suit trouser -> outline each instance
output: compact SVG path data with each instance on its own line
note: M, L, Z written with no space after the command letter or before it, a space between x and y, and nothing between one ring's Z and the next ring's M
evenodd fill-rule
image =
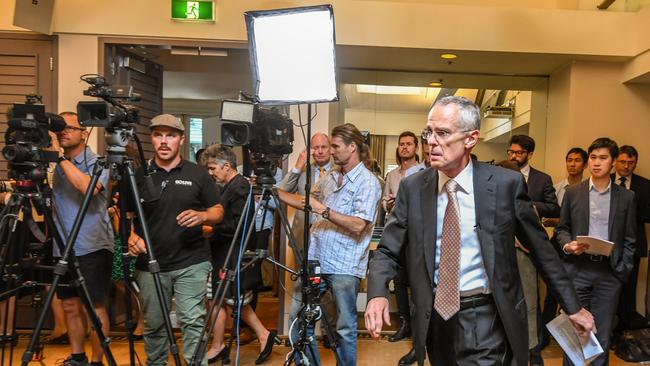
M592 313L597 331L596 337L605 352L594 360L591 365L596 366L609 365L609 346L614 318L617 308L618 301L611 301L619 297L623 283L613 274L608 257L594 256L583 254L575 258L569 257L569 261L564 261L569 276L573 279L573 283L581 305ZM573 365L565 355L564 360L564 366Z
M433 308L427 339L427 352L430 364L438 366L447 366L456 365L463 366L512 365L513 355L507 340L506 334L494 303L491 301L486 304L461 310L447 321L443 320Z
M617 314L619 318L619 328L624 330L627 329L631 329L645 324L638 324L641 317L636 310L636 297L637 281L640 263L640 257L636 255L634 257L634 266L630 274L630 278L623 286L620 297Z

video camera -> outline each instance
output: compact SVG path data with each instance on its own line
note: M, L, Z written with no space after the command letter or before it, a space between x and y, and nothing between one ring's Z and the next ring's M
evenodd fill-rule
M43 148L50 146L51 140L48 131L57 132L64 130L66 126L64 119L56 114L45 112L45 106L41 103L42 97L31 94L26 96L26 101L22 104L14 104L8 113L8 128L5 134L5 146L2 151L3 156L8 162L9 177L19 181L43 181L47 176L47 164L58 161L58 152L52 151L44 151Z
M91 85L82 94L103 99L103 101L82 101L77 104L77 111L79 122L82 126L90 126L103 127L109 130L117 128L129 128L139 122L139 110L134 106L126 102L140 101L140 95L133 92L132 86L116 85L111 87L107 82L103 76L94 74L81 75L81 80Z
M278 108L267 108L251 102L235 100L223 100L221 111L221 144L232 146L246 146L250 152L250 157L256 177L274 177L277 160L286 154L290 154L293 150L293 121L279 112Z

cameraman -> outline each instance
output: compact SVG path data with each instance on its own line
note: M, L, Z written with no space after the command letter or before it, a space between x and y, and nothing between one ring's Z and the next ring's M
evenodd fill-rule
M208 172L180 156L180 152L185 140L183 123L173 115L163 114L151 119L151 139L156 154L145 167L141 167L136 174L139 189L145 202L143 208L151 235L151 243L155 258L159 261L164 300L169 306L173 297L175 301L177 318L181 326L184 358L189 364L200 340L200 336L205 320L206 310L205 306L206 284L211 267L211 252L207 239L203 237L202 225L213 225L222 221L224 214L218 190ZM145 244L140 223L136 221L135 228L128 240L130 255L139 255L136 264L136 279L141 290L140 294L144 308L145 327L143 332L148 365L166 365L168 341L165 331L164 317L168 314L162 314L156 293L153 276L148 270ZM149 192L143 180L143 168L150 170L156 192ZM207 358L203 357L202 364L206 365Z
M109 291L113 251L113 234L107 211L107 194L106 189L109 179L109 169L104 169L96 186L77 238L74 244L74 253L77 257L81 271L85 279L94 309L102 324L102 332L107 335L110 329L109 320L105 302ZM56 210L55 220L61 235L65 237L69 235L87 189L98 157L85 143L89 133L85 127L80 126L75 112L64 112L60 114L66 122L66 128L55 135L51 133L52 140L51 151L59 151L59 160L53 175L53 193ZM84 366L89 364L84 349L85 329L82 317L81 304L77 288L61 286L56 289L58 297L61 299L67 324L71 351L71 355L63 361L63 366ZM90 365L102 365L103 350L94 331L91 338L92 348L92 356ZM53 254L55 258L62 256L58 247L53 245ZM62 283L70 280L69 272L63 279Z

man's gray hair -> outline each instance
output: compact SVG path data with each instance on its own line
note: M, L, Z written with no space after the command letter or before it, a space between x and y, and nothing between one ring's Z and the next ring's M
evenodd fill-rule
M480 130L481 115L480 108L475 103L464 97L458 96L447 96L434 103L433 107L440 106L446 106L452 104L458 106L459 112L459 117L457 123L459 128L463 130Z
M237 163L236 156L232 149L232 148L215 144L216 145L212 145L205 149L201 156L201 164L205 166L211 163L222 165L228 162L232 169L237 169Z

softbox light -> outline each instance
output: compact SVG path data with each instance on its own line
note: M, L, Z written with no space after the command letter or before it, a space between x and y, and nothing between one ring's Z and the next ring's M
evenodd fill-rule
M255 100L264 104L290 104L329 102L338 101L338 93L335 69L335 38L333 10L331 4L305 7L263 11L250 11L245 13Z

